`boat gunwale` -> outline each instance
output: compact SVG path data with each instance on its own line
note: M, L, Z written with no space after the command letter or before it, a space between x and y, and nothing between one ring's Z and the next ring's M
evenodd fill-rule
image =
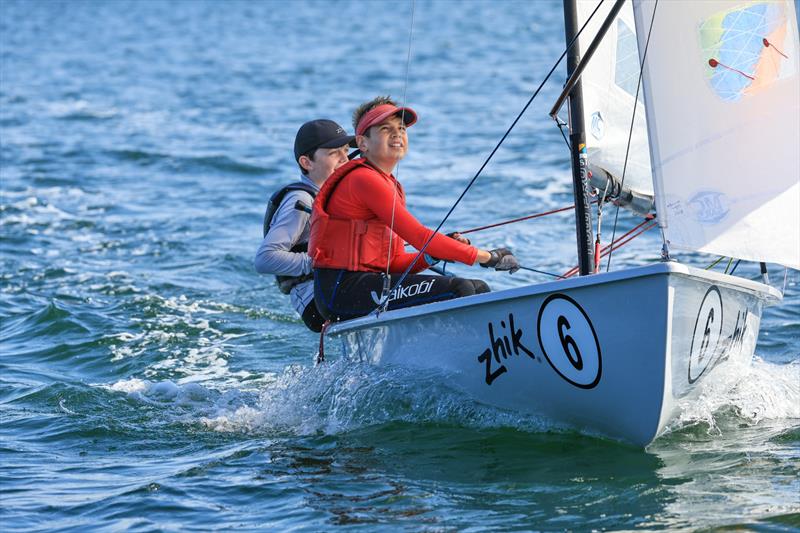
M415 317L419 317L462 308L480 305L584 287L612 283L628 279L672 274L692 278L701 278L737 290L751 293L764 302L767 306L776 304L783 300L783 295L773 287L756 281L689 266L673 261L666 261L653 264L616 271L526 285L518 287L393 310L387 311L378 315L372 313L366 316L340 322L333 322L326 332L327 335L336 336L353 331Z

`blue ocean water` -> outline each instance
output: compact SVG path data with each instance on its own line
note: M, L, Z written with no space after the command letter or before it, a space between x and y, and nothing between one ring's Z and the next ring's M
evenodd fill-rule
M381 93L404 99L419 112L420 122L411 129L411 153L398 169L412 209L429 226L438 223L565 47L560 2L416 2L407 85L406 64L412 4L404 2L1 1L0 6L0 321L0 519L5 530L330 530L680 530L738 528L779 531L800 529L800 290L797 272L788 272L784 305L766 310L752 368L699 399L669 433L643 451L474 403L431 376L336 361L314 368L317 336L307 332L273 282L252 270L266 198L277 186L296 177L291 145L299 123L323 116L347 125L355 105ZM564 79L559 73L523 118L447 224L449 229L462 229L571 204L569 161L563 138L546 115ZM478 233L474 240L483 247L510 246L527 266L560 273L574 265L574 223L569 213ZM661 241L648 233L615 255L615 267L657 260ZM530 271L511 276L481 271L494 289L546 280ZM756 278L758 269L744 264L736 273ZM631 228L636 220L621 212L620 228ZM783 289L783 272L775 269L772 279Z

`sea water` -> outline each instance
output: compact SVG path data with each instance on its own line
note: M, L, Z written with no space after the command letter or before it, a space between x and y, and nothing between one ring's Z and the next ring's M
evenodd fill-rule
M644 450L575 432L545 420L487 407L462 396L436 376L338 361L314 367L318 337L305 329L271 278L258 276L251 268L266 200L275 188L298 177L291 148L299 124L323 116L352 129L349 114L362 101L387 93L417 109L421 121L410 129L410 153L397 170L411 209L426 225L438 224L565 47L560 2L416 2L410 60L407 64L413 4L406 2L1 1L0 6L0 211L2 279L0 298L0 521L4 530L428 530L432 531L749 528L786 531L800 527L800 293L797 272L789 272L782 306L766 309L753 365L691 402L669 432ZM565 79L560 68L458 207L444 229L463 229L572 204L569 157L563 137L546 115ZM525 266L562 273L575 263L574 223L570 212L471 235L481 247L510 246ZM615 254L612 269L659 260L660 236L649 232ZM455 271L482 277L496 290L549 279L532 271L510 275L456 266ZM627 230L639 221L621 212L617 228ZM683 255L684 262L704 266L713 258ZM742 264L736 273L756 279L757 267ZM773 282L783 290L783 271L773 268Z

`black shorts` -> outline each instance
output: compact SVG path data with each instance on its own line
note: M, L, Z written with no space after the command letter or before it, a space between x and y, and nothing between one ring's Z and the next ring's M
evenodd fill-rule
M375 310L379 306L383 283L383 274L372 272L357 272L335 269L314 269L316 306L324 317L330 320L344 320L366 315ZM393 291L389 298L388 309L397 309L487 292L491 290L485 281L448 276L414 274L406 276L401 286ZM390 277L393 285L400 275L396 274Z
M320 333L325 320L325 319L319 311L313 299L305 308L302 314L302 319L307 328L314 332Z

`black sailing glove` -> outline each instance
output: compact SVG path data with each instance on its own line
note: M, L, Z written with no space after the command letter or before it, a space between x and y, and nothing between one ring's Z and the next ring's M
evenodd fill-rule
M519 263L510 250L506 248L497 248L499 249L490 250L489 252L491 256L490 260L480 265L485 268L493 268L497 271L508 271L512 273L516 272L520 267Z
M520 269L520 266L518 260L512 254L508 254L502 258L498 264L494 267L496 271L507 271L512 274Z

